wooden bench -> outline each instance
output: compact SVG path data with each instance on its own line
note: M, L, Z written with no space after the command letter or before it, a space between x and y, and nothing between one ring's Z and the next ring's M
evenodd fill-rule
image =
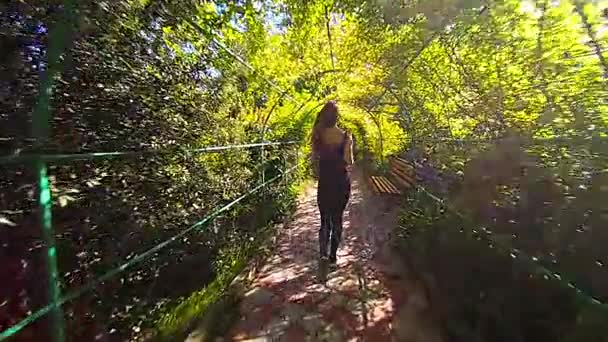
M372 187L376 193L381 194L399 195L411 188L416 184L415 168L402 158L395 156L389 157L389 172L388 177L382 176L370 176L370 182Z

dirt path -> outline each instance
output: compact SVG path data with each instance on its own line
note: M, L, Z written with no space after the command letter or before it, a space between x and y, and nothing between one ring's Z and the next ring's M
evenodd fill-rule
M302 194L295 217L279 234L274 254L257 273L241 304L239 321L234 324L225 341L437 341L436 334L421 321L427 304L419 290L412 287L403 275L404 269L398 258L391 257L388 244L391 228L395 226L396 214L384 200L370 193L359 175L354 174L351 200L345 213L343 241L338 253L338 267L328 272L325 283L320 278L318 263L318 229L320 219L316 204L316 189L313 185Z

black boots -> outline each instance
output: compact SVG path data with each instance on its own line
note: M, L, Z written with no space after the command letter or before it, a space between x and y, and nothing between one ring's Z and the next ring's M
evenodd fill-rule
M320 255L321 259L328 259L328 240L330 240L329 253L329 263L335 264L337 260L337 252L339 241L332 236L331 240L327 236L326 232L320 232L319 236L320 250Z
M341 213L338 215L329 215L322 212L321 217L321 226L319 232L319 237L320 257L323 259L328 257L328 251L329 253L329 262L332 264L336 264L336 259L337 250L341 240L342 230L342 220Z
M337 252L339 241L339 240L335 238L335 231L332 235L331 242L329 260L331 264L336 264L337 260Z

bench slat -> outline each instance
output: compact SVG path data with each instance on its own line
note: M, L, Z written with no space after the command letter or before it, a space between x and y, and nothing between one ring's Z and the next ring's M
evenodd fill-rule
M382 177L381 180L385 186L385 188L389 190L389 193L396 194L400 194L400 192L399 190L388 178Z
M372 175L371 179L375 189L378 193L385 193L387 192L382 185L379 179L379 177L373 176Z
M407 167L412 168L413 168L413 165L411 163L404 159L400 157L395 156L393 159Z
M397 194L401 194L398 188L389 180L385 177L379 176L372 176L371 179L374 190L379 193Z
M382 177L378 177L377 180L381 187L384 193L390 193L390 190L383 181L383 179Z
M391 167L396 169L400 169L404 173L409 175L410 174L414 174L415 170L412 166L401 161L399 161L395 159L391 160Z
M398 169L392 169L391 171L398 175L399 177L404 179L407 183L412 184L416 183L415 182L415 178L413 176L406 174L402 171Z
M384 177L381 180L388 191L388 193L393 194L399 194L399 190L392 184L388 178Z
M392 170L396 170L405 175L411 178L414 177L415 173L410 170L405 169L398 167L394 165L391 165L390 169Z
M413 184L408 182L393 171L390 172L390 173L395 182L397 182L401 188L403 188L407 189L411 188Z
M401 167L407 169L414 169L414 166L407 161L403 159L395 157L391 159L393 160L392 161L397 164Z
M378 186L375 181L375 177L373 176L370 177L370 182L374 191L377 193L381 193L381 192Z
M415 185L416 181L416 168L404 159L396 156L389 157L389 172L387 176L370 176L370 182L375 192L381 194L394 194L398 195L402 194L402 190L409 189Z
M392 179L399 188L402 189L406 190L410 188L410 185L402 180L402 179L395 177L394 174L391 173Z

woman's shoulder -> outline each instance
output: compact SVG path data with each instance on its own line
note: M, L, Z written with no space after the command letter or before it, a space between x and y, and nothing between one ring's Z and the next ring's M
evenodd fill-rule
M332 145L340 144L340 142L344 139L345 133L343 130L336 127L332 127L334 128L329 128L322 132L323 141L327 144Z
M337 135L350 137L351 135L351 133L347 130L337 127L335 127L334 133Z
M330 127L332 128L327 128L322 131L322 134L329 137L333 137L337 136L344 135L344 131L341 129L337 127Z
M339 135L346 138L348 140L352 140L352 133L347 130L339 128L337 128L338 132Z

